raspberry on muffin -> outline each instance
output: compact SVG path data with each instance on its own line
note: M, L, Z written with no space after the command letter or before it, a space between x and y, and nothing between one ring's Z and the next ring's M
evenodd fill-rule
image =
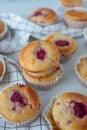
M39 8L35 10L28 16L28 19L37 24L43 27L48 25L53 24L57 22L57 16L55 12L51 9L47 8Z
M21 84L12 84L14 85L10 85L10 86L5 88L0 94L0 113L4 119L5 119L9 122L16 125L21 126L21 125L25 125L34 120L38 114L39 113L40 105L41 105L40 98L36 91L29 86Z
M46 36L45 40L47 40L51 42L56 45L60 52L60 61L63 62L67 61L74 53L76 51L77 47L77 45L74 39L70 36L65 34L59 33L52 33L54 34L49 34L51 35Z
M57 130L57 129L66 130L84 130L82 129L86 130L87 128L87 97L85 95L75 92L67 92L65 93L64 93L58 96L53 97L53 99L51 101L44 110L43 115L46 120L49 124L50 129L54 129L55 128Z
M53 118L57 125L60 129L69 130L84 130L82 129L86 130L87 128L87 122L86 124L87 120L87 98L86 96L79 93L73 92L70 92L62 94L59 96L58 97L53 104L52 111Z
M57 47L52 43L48 41L44 40L38 40L36 41L30 42L29 44L22 49L19 55L19 62L23 69L23 74L25 78L29 83L33 83L36 86L37 83L37 87L42 86L42 88L48 88L46 87L51 85L49 84L53 84L51 83L57 81L60 76L61 78L62 72L62 66L60 68L59 65L60 66L59 62L60 60L60 53ZM60 69L61 74L59 75L58 76L59 71L60 70L56 71L59 66ZM50 79L51 76L51 80L48 81L47 78ZM53 74L54 76L54 77L52 76Z

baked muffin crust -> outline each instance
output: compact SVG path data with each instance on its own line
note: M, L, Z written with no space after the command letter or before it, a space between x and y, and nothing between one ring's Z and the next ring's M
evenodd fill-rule
M49 25L55 23L57 20L57 16L55 12L51 9L47 8L41 8L34 10L29 16L28 18L32 21L35 22L35 23L40 25L43 26Z
M87 19L87 11L81 10L80 9L78 10L73 9L71 10L66 11L65 15L64 13L65 18L72 20L79 21L86 21Z
M36 91L29 86L25 86L21 84L17 85L19 84L13 84L15 85L11 85L11 86L4 89L0 94L0 114L7 120L13 123L17 123L26 122L28 120L30 120L36 116L39 110L40 106L40 98Z
M56 46L52 43L48 41L44 40L36 40L38 41L34 41L30 43L22 49L19 55L19 62L23 69L27 71L34 72L43 72L53 68L58 67L59 62L60 58L60 54Z
M56 123L59 129L60 128L62 130L84 130L82 129L86 130L87 128L87 97L84 95L74 92L69 92L67 93L61 94L54 102L52 109L52 112L53 118Z

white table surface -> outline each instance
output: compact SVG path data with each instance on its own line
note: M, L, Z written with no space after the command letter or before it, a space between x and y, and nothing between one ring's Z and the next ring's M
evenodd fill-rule
M42 108L41 110L42 112L45 107L49 102L51 98L55 95L59 95L65 92L71 92L69 91L79 92L83 94L87 95L87 88L83 87L80 83L77 78L77 76L75 72L75 68L74 66L76 61L78 57L82 55L86 55L87 53L87 46L86 46L84 37L80 37L82 38L78 38L76 39L78 47L78 48L76 52L70 60L63 64L63 68L64 72L63 76L60 80L55 87L47 91L36 90L39 92L39 93L41 97L42 103ZM26 17L30 11L39 7L47 7L51 8L56 11L58 7L58 1L56 0L4 0L2 1L0 0L0 12L10 12L20 15L24 17ZM14 58L15 61L19 60L18 59L18 53L13 53L15 54L8 54L8 55L10 58Z

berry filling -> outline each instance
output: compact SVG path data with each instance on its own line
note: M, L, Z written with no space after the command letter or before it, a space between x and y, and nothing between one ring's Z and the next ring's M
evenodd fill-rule
M17 91L13 92L13 93L11 97L11 101L15 104L15 103L19 103L21 107L23 107L27 105L27 100L25 100L25 97L21 95L21 93Z
M58 46L62 46L60 47L64 46L68 46L69 44L69 42L64 40L58 40L54 43Z
M38 16L42 15L42 12L40 11L36 12L35 12L33 16Z
M77 102L73 101L71 102L71 106L73 109L74 115L80 118L82 118L87 115L87 103Z
M45 50L43 49L38 50L36 51L36 55L38 59L43 60L46 58L46 54L47 54Z
M38 12L35 12L33 16L41 16L41 15L46 17L48 14L44 13L40 11L36 11Z

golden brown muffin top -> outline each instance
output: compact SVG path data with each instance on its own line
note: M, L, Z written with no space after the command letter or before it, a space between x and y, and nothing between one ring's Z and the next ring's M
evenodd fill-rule
M79 73L79 74L83 79L87 81L87 57L84 57L80 59L79 63L77 63L76 70L77 68L77 73Z
M19 122L19 123L25 121L30 120L38 113L40 106L40 98L36 91L33 89L31 88L33 87L22 85L24 84L14 84L4 89L0 94L0 113L3 117L9 121L14 122L14 123Z
M1 20L0 22L0 34L2 34L5 28L4 24Z
M68 55L73 53L73 51L74 53L77 48L77 45L75 40L70 36L65 34L59 33L54 33L49 35L45 38L45 40L49 40L50 41L57 46L60 52L60 54L67 54L65 55L69 54Z
M87 20L87 11L82 10L78 9L80 10L73 9L71 10L66 11L65 15L64 13L65 17L65 18L77 21L83 21Z
M35 10L29 15L28 19L29 17L29 21L30 20L36 23L37 24L42 25L40 26L44 26L52 24L56 22L57 20L57 16L55 12L51 9L47 8L39 8Z
M81 6L82 4L82 0L60 0L61 3L66 6Z
M48 70L52 68L58 67L59 62L60 58L60 54L57 47L52 43L48 41L44 40L39 40L31 42L24 47L21 51L19 55L19 62L23 69L27 70L25 71L36 72L43 72Z
M53 118L56 123L59 129L60 128L62 130L84 130L82 129L86 130L87 128L87 97L85 95L75 92L66 92L68 93L64 93L57 97L54 102L52 108L52 112Z

